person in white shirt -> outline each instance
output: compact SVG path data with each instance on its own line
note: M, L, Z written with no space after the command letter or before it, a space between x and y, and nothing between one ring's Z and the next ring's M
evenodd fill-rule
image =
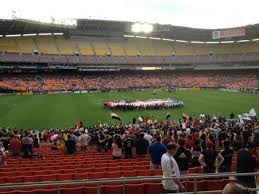
M146 134L145 132L144 139L148 141L149 145L149 147L152 143L153 138L150 134L150 130L149 132L148 130Z
M161 159L161 165L163 173L163 178L174 177L180 177L180 173L178 165L176 161L173 156L177 153L178 145L179 144L173 143L169 143L167 146L167 153L163 154L162 158ZM185 189L179 180L180 179L172 179L168 180L162 180L163 187L165 191L165 193L177 193L180 191L178 190L184 191Z
M82 153L83 152L87 151L87 147L91 139L91 138L87 133L86 134L84 130L82 134L79 138L79 141L81 149Z

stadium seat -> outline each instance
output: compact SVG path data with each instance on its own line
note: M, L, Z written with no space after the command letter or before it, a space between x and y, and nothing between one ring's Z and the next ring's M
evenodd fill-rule
M220 189L224 188L224 186L225 180L208 180L207 183L206 187L208 191L209 190L222 190Z
M23 182L39 182L39 177L37 176L23 176Z
M123 192L123 188L122 185L105 185L103 188L103 193L106 194L121 194Z
M143 184L126 184L125 187L125 194L144 194L145 192L145 185Z
M104 172L100 172L96 173L88 173L88 178L91 179L97 179L104 178L105 177Z
M116 171L112 172L107 171L105 175L105 178L116 178L121 177L121 172L120 171Z
M161 169L154 169L153 171L153 175L158 176L162 176L162 174L163 174Z
M75 180L79 180L88 179L88 173L79 173L75 174L74 180L75 178Z
M38 194L58 194L58 189L40 189L42 190L38 190Z
M137 176L151 176L151 174L150 170L137 170Z
M84 187L79 187L75 188L63 188L60 190L60 194L84 194Z
M40 175L39 178L39 180L43 182L46 181L56 181L57 179L56 175Z
M133 177L137 176L137 174L135 170L131 170L133 171L122 171L122 176L125 177Z
M84 194L97 194L98 192L98 188L95 186L96 187L92 186L87 186L83 188ZM102 188L100 188L101 194L102 192Z
M10 177L6 177L5 180L7 183L22 183L24 181L23 177L19 176L15 177L17 176L14 176Z
M145 194L162 194L163 192L163 188L161 183L146 183L145 186Z
M74 179L75 174L74 173L72 174L61 174L57 175L57 178L59 181L72 180Z

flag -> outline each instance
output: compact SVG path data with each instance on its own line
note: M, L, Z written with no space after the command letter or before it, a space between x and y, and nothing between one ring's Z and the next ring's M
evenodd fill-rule
M112 119L118 120L121 121L120 115L119 117L117 114L116 114L112 112L110 114Z
M139 117L138 117L136 121L139 123L142 123L144 120L142 116L141 116Z
M82 127L82 121L78 120L76 124L76 129L78 129Z
M249 114L251 117L255 117L256 115L255 109L253 108L252 108L249 113Z
M166 117L166 119L169 119L171 116L170 112L167 112Z
M189 123L190 119L189 120L189 115L185 113L183 113L183 117L185 121L185 123Z

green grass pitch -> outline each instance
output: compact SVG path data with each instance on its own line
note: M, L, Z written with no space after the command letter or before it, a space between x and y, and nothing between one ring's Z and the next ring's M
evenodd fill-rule
M247 112L254 107L256 111L259 111L259 95L251 94L224 92L220 91L208 90L194 91L188 90L186 91L180 91L169 93L165 91L157 91L157 94L154 96L151 91L123 92L96 93L80 94L64 94L42 95L18 96L0 96L0 127L11 127L35 129L64 128L73 127L77 120L81 120L87 126L100 123L98 122L118 123L118 121L111 120L109 112L102 106L102 102L106 100L121 99L134 99L171 98L182 100L184 103L184 108L176 109L170 109L171 114L171 118L176 119L181 118L183 112L187 113L191 116L200 114L201 112L220 115L219 114L228 116L232 111L236 115L245 112ZM168 110L145 110L141 111L132 111L126 112L114 111L122 117L122 122L126 123L131 122L133 117L137 117L141 115L145 116L150 114L154 116L154 118L159 120L164 119Z

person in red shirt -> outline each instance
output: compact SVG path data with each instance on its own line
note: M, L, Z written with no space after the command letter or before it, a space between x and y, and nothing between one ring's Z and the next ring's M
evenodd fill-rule
M167 134L168 135L164 137L162 141L163 144L166 145L170 143L170 142L174 142L173 135L173 133L172 132L168 132Z
M189 135L185 144L186 148L190 150L191 150L191 149L194 145L194 141L193 143L192 137L193 136Z
M15 136L11 136L10 147L11 153L12 151L13 156L20 156L21 152L21 147L22 145L20 140Z

